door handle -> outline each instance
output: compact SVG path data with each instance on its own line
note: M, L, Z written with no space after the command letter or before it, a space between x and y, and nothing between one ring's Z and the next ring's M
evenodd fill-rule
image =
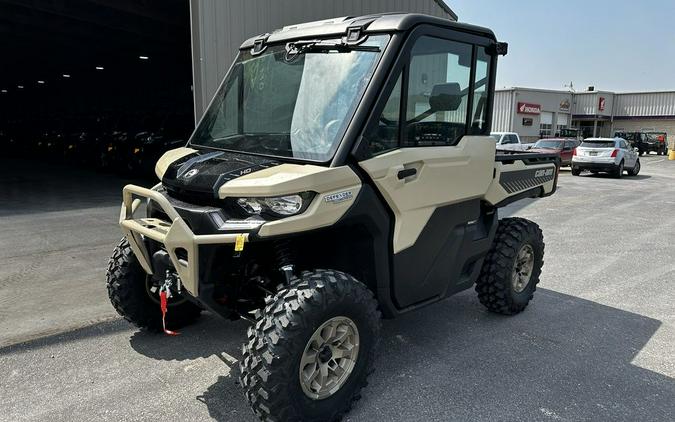
M409 168L401 170L397 173L397 175L398 179L401 180L411 176L413 176L417 174L417 169L415 168Z

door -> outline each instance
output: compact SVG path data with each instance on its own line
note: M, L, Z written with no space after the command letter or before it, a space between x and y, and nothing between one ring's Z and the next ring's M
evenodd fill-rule
M412 39L409 54L394 76L396 82L382 100L386 101L371 122L364 135L364 141L368 143L372 157L359 163L372 180L391 210L395 221L392 235L394 300L401 308L445 294L449 286L458 282L471 248L466 246L467 232L467 223L476 221L480 216L480 200L491 182L494 164L495 142L488 135L489 128L485 121L487 101L476 100L487 97L491 58L487 55L484 47L476 47L475 82L470 84L473 45L432 36L423 35Z
M570 163L572 158L573 151L575 144L575 142L571 141L564 141L561 153L561 161L564 163Z
M624 168L630 169L634 167L638 158L638 154L630 146L625 140L620 140L620 148L623 150L625 159Z

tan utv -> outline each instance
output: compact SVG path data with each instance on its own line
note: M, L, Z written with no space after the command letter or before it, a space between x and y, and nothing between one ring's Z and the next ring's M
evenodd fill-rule
M160 183L150 189L131 185L124 187L120 224L125 236L112 255L106 276L111 303L124 318L144 329L171 332L195 320L204 309L227 318L251 321L242 355L240 383L255 414L265 421L330 421L340 419L360 395L376 356L381 316L391 318L438 301L475 285L479 299L490 311L509 315L521 312L532 298L543 264L543 236L537 224L521 218L498 219L498 208L520 199L549 196L555 191L559 164L555 155L497 150L490 132L497 57L508 49L488 29L417 14L382 14L338 19L291 26L246 41L186 146L166 152L155 167ZM145 217L135 217L142 200L146 200Z

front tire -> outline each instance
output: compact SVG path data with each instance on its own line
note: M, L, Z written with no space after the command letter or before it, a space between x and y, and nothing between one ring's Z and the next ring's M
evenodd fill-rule
M475 287L479 300L489 311L507 315L516 314L524 310L532 298L537 285L543 264L544 248L543 234L537 224L528 220L520 218L505 218L500 220L492 246L485 259Z
M162 316L158 298L154 297L150 289L152 281L142 268L130 247L127 239L123 238L114 250L109 262L106 274L106 282L109 298L116 311L128 321L140 328L156 332L162 331ZM180 328L193 322L200 316L201 308L173 292L173 297L169 299L166 317L167 328L172 329Z
M369 289L348 274L330 270L317 270L312 272L304 272L298 280L267 299L265 308L256 313L256 324L248 330L248 342L244 344L240 381L246 397L254 412L263 421L335 421L340 419L360 396L360 391L365 385L374 360L381 324L377 303Z

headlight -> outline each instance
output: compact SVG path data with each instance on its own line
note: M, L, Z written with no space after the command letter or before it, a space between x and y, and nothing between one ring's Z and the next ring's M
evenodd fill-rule
M259 197L239 198L236 202L245 212L251 215L258 215L268 213L279 216L289 216L297 214L305 210L313 195L310 193L297 194L274 197Z

